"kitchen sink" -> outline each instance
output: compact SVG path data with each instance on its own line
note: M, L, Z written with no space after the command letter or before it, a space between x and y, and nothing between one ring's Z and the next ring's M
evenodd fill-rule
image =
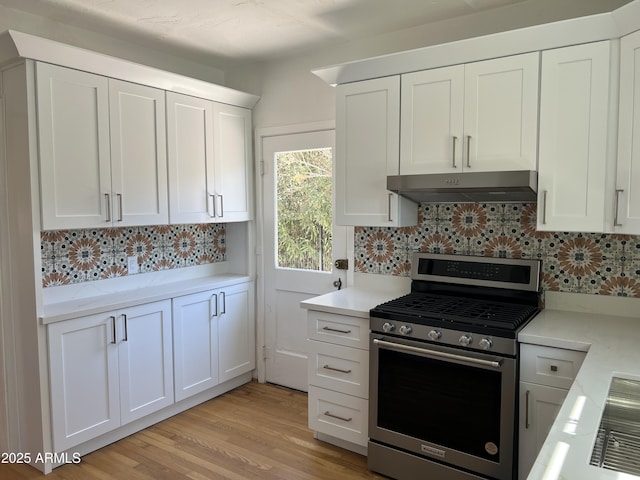
M640 475L640 380L636 380L614 377L611 383L590 463L595 466L619 472L635 475Z

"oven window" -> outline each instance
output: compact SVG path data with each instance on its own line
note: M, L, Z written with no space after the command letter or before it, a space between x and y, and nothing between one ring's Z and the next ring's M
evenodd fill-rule
M377 423L383 428L499 463L500 448L501 372L457 364L380 348L379 353L378 404Z

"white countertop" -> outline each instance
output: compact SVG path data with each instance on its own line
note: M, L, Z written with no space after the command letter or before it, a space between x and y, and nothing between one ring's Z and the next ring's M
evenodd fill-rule
M626 299L622 308L612 309L610 304L615 299L606 299L608 312L621 312L629 316L616 316L605 313L588 313L547 308L532 320L520 333L518 338L520 342L588 352L583 363L527 479L534 480L542 479L547 480L563 479L570 480L619 480L640 478L588 465L612 377L617 376L628 378L640 379L640 299ZM573 306L577 309L593 311L598 309L582 304ZM582 296L587 303L598 302L597 296Z
M325 312L359 317L368 318L370 309L381 303L391 300L409 292L401 289L377 290L372 290L365 288L352 287L311 298L301 302L300 307L311 310L317 310Z
M185 279L179 281L171 282L150 284L135 288L130 288L120 291L98 290L92 295L69 295L66 291L57 296L62 301L55 301L55 295L50 295L49 302L44 305L40 320L43 325L75 318L162 300L245 282L253 280L251 276L232 274L222 274L213 276Z

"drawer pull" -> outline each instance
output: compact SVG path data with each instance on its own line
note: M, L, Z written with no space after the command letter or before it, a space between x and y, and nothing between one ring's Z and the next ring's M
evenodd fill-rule
M529 430L530 425L529 420L529 400L530 392L528 389L526 392L525 415L525 428Z
M329 370L338 372L342 373L347 374L351 373L353 371L350 369L346 370L333 367L332 367L328 365L324 365L323 368Z
M550 371L555 372L559 371L558 370L558 366L554 365L551 365L550 367Z
M326 326L322 328L324 331L337 332L335 333L349 334L353 331L349 330L345 330L329 327Z
M340 420L346 422L351 422L352 420L352 418L351 417L347 418L333 414L328 411L327 411L323 413L326 416Z

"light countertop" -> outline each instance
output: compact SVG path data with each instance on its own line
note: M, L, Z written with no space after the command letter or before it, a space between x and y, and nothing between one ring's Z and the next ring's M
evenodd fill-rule
M640 379L640 299L626 299L627 303L620 309L605 308L610 312L621 312L628 316L615 316L608 313L588 313L546 308L519 333L519 342L588 352L585 359L529 475L528 480L553 480L557 479L576 480L619 480L640 478L588 465L591 455L612 377L617 376L627 378ZM595 311L599 309L580 304L577 309ZM597 302L597 296L582 296L588 302Z
M306 309L365 318L369 318L369 310L379 304L396 298L409 292L401 288L397 289L381 290L373 290L366 288L351 287L345 289L333 292L306 300L301 303L301 307Z

